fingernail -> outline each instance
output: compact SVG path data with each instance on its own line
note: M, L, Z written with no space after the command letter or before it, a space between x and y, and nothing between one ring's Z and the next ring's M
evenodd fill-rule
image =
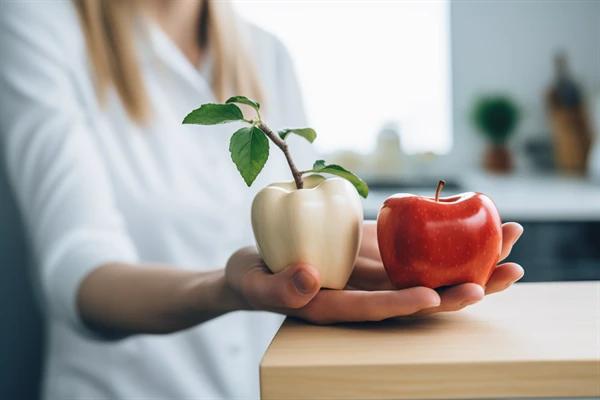
M316 282L313 276L304 270L300 270L294 274L292 280L294 285L299 292L305 294L311 293L313 290Z

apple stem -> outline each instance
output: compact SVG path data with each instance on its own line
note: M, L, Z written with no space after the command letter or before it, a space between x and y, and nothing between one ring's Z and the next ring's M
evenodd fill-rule
M435 201L437 202L439 201L439 197L445 185L445 180L439 180L439 182L438 182L435 194Z
M282 150L292 174L294 180L296 185L297 189L302 189L303 185L302 172L298 170L291 157L288 147L287 143L276 134L267 126L263 122L259 120L258 122L258 126L275 145Z

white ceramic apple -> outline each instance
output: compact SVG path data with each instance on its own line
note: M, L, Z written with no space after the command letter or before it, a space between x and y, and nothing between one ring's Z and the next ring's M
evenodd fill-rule
M320 273L322 287L334 289L344 288L354 267L361 240L363 216L362 205L355 187L346 180L339 178L326 179L320 175L311 175L304 178L304 189L297 189L293 181L272 184L264 188L255 196L252 206L252 225L258 249L264 261L271 271L275 273L294 263L303 262L313 265Z
M316 132L310 128L283 129L275 133L261 119L259 103L244 96L234 96L222 104L205 104L189 113L183 120L184 124L214 125L230 122L245 122L248 126L239 129L232 135L229 148L232 160L248 186L252 184L264 166L269 156L269 142L273 143L283 152L293 177L293 182L274 183L262 189L255 197L252 207L252 224L258 249L267 266L275 273L294 263L309 263L320 271L322 287L336 289L344 288L352 271L360 246L363 216L361 203L358 195L368 197L368 185L357 176L337 164L327 164L322 160L317 160L309 170L301 171L294 164L286 140L289 135L298 135L312 143L316 137ZM254 109L257 119L247 119L237 104ZM327 179L320 175L302 175L315 174L331 174L340 177Z

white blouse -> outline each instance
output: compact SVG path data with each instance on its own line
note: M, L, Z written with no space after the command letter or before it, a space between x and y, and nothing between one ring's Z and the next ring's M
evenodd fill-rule
M97 100L82 32L74 8L70 1L3 1L0 7L0 142L8 171L36 258L35 279L47 320L47 353L45 369L44 397L48 399L168 399L258 398L258 362L282 319L279 315L259 312L233 312L182 332L168 335L139 335L118 341L106 341L85 330L75 309L75 294L82 279L95 268L106 262L156 263L197 270L207 270L224 266L229 255L239 247L253 243L249 219L249 205L254 192L270 181L290 178L284 159L272 145L269 163L251 190L246 187L230 159L227 142L236 124L215 127L183 126L181 122L186 113L202 103L214 100L206 75L194 68L161 30L149 22L145 35L138 36L138 53L147 90L152 103L153 121L140 127L131 121L113 91L105 108ZM305 121L300 93L290 59L280 42L258 28L242 26L268 97L265 102L266 121L274 128L305 126ZM308 168L314 159L311 149L296 137L290 143L301 168Z

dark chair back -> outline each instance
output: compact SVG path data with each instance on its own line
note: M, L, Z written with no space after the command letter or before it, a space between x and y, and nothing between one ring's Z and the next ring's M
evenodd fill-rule
M20 217L11 191L7 183L3 159L0 159L0 399L38 399L39 395L43 349L43 325L38 305L33 294L29 265L30 258Z

